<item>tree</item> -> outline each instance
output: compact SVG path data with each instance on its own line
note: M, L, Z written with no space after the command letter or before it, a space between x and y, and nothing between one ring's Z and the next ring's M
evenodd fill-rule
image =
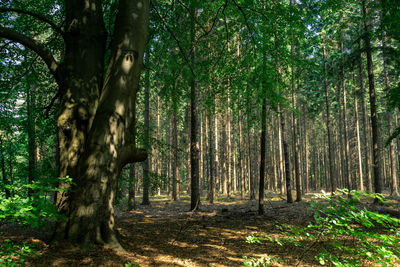
M139 81L149 22L149 0L130 1L126 0L119 1L113 33L107 33L104 22L103 3L99 0L84 1L80 0L65 1L65 6L54 5L55 10L62 10L65 15L64 30L59 27L47 17L30 11L9 6L2 8L1 12L12 12L31 16L50 25L54 31L61 35L65 46L61 59L57 61L51 50L42 43L31 37L28 33L18 32L11 27L0 25L0 37L19 43L34 51L44 62L57 83L61 103L58 119L58 131L60 146L60 177L72 177L75 184L71 190L66 190L57 195L57 204L62 214L66 215L67 219L57 224L56 239L67 239L84 247L98 243L122 250L115 234L113 202L118 178L123 166L131 162L146 160L146 152L136 148L131 142L136 96L139 89ZM106 57L108 36L111 40L110 56ZM62 189L69 186L61 185Z
M372 56L372 52L371 42L368 13L367 0L362 0L362 6L363 18L365 34L364 38L366 55L367 61L367 67L369 86L369 93L370 107L371 117L372 139L372 154L374 181L375 193L382 193L382 181L380 173L381 164L380 155L378 124L377 120L376 99L374 76Z

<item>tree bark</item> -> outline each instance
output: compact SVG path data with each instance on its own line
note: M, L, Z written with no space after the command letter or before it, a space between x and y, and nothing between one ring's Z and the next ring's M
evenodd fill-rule
M351 180L349 164L350 158L350 149L348 140L347 129L347 106L346 87L344 67L345 62L344 61L344 46L342 38L342 33L340 33L341 37L340 43L341 57L341 66L340 77L342 93L343 108L341 109L343 122L343 128L344 147L345 145L344 154L344 177L346 184L346 186L349 191L350 192L352 188L352 184Z
M35 93L36 95L36 90L35 86L30 84L29 78L27 76L26 81L26 92L27 114L27 122L28 144L28 152L29 156L28 165L28 182L31 186L35 180L36 172L37 156L36 149L37 151L36 138L36 131L35 126L36 122L35 115L36 104L36 100ZM30 188L28 190L28 195L31 197L34 191Z
M176 202L179 198L178 177L178 164L179 160L178 155L179 157L178 138L178 131L177 126L178 122L177 117L177 110L174 110L172 114L172 138L173 144L172 142L173 152L173 160L172 169L173 173L172 178L172 199Z
M331 129L330 118L330 106L329 95L327 79L327 73L326 58L327 54L325 44L325 40L324 38L323 49L323 54L324 76L323 78L324 82L325 101L326 111L326 122L327 132L328 144L329 168L330 186L332 196L333 194L336 190L336 185L334 171L334 160L333 153Z
M197 126L198 128L197 119L197 102L196 81L194 76L192 73L190 88L190 116L191 120L190 149L191 180L191 205L190 210L197 210L200 204L199 181L199 147L198 136ZM194 44L195 40L195 25L193 20L191 20L191 26L190 31L191 39L191 43ZM195 17L197 12L193 5L190 10L192 17ZM195 54L194 48L191 54L191 61L193 65L195 58Z
M364 179L362 161L361 142L360 135L359 116L359 112L357 95L359 94L355 87L354 92L354 106L356 127L357 143L358 166L359 172L359 185L358 189L363 192L364 190Z
M375 193L382 193L382 180L380 175L381 161L380 157L379 138L378 123L377 119L376 102L376 94L375 90L374 77L372 57L372 52L370 36L369 30L368 15L368 10L366 0L362 0L362 4L364 25L364 29L366 33L364 37L365 45L367 60L367 66L369 86L369 92L370 106L371 118L372 140L372 155L373 165L374 181ZM375 202L379 201L375 198Z
M113 248L123 250L116 237L114 227L114 213L113 204L117 183L117 179L123 166L129 163L145 160L147 156L145 151L138 149L130 143L133 124L133 117L147 35L149 20L149 0L120 0L112 40L109 64L104 78L106 44L107 36L104 24L102 0L71 0L65 2L65 31L63 35L65 42L64 58L60 64L56 62L49 49L39 42L0 25L0 36L21 43L35 52L43 59L58 84L61 98L60 111L57 123L59 131L60 163L60 177L71 177L75 183L72 190L64 190L71 185L62 183L56 198L59 210L67 219L58 222L55 235L56 239L66 239L83 247L89 247L95 243L106 245Z
M8 190L7 186L10 185L9 179L7 177L5 161L5 149L3 145L3 140L1 136L0 137L0 162L1 166L2 180L4 187L5 196L6 198L10 198L11 194L9 188Z
M264 97L262 106L261 123L261 133L260 144L261 142L260 158L259 189L259 203L258 212L260 215L264 214L264 199L265 169L265 161L266 133L266 110L267 100L265 96Z
M389 145L390 179L390 192L391 196L399 196L398 183L398 160L396 156L396 152L397 148L396 143L393 139ZM386 35L384 31L382 34L383 58L384 75L384 79L385 89L387 93L390 89L390 84L388 67L387 62L388 61L386 49ZM387 114L389 134L391 134L394 130L393 124L392 113L388 110Z
M284 159L284 164L286 180L286 184L287 202L289 203L293 203L293 200L291 188L290 168L290 167L288 151L288 147L286 139L285 124L285 119L282 111L279 110L281 128L282 132L282 143Z
M150 74L149 69L147 69L145 78L144 99L145 104L144 119L144 125L145 129L144 134L144 138L145 148L149 150L151 149L150 140L150 104L149 106L150 98ZM149 195L150 193L150 180L151 164L150 162L151 160L149 156L143 163L143 190L142 201L141 205L150 205ZM147 53L144 61L148 62L149 56Z

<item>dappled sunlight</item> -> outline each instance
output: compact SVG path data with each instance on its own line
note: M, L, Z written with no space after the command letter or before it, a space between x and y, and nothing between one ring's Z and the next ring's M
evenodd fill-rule
M260 216L255 213L247 212L255 208L252 201L232 201L228 203L218 203L214 205L205 202L201 206L201 212L192 212L188 211L190 204L188 200L173 202L164 196L157 196L151 199L151 206L140 206L135 210L125 212L125 207L116 208L115 228L119 233L119 239L126 252L117 252L100 246L89 252L80 251L72 246L66 246L59 249L50 247L45 249L42 255L36 260L49 266L63 266L73 264L99 266L123 266L123 264L135 262L142 266L243 266L244 257L285 259L284 263L276 263L272 266L314 266L316 262L313 256L318 248L328 245L326 238L322 238L315 243L306 241L303 248L294 245L282 246L273 241L262 244L256 243L252 244L245 242L248 236L254 234L267 234L269 238L284 240L286 233L276 225L283 225L300 226L312 218L311 214L305 213L308 208L304 205L288 205L280 200L271 202L266 211L271 214L273 209L279 208L283 211L272 218L267 216ZM301 256L309 246L309 255ZM308 196L305 201L309 201ZM228 212L222 210L228 209Z

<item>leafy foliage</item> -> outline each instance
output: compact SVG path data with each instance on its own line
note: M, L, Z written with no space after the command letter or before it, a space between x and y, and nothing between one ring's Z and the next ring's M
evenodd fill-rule
M53 184L44 183L42 179L41 183L37 182L30 185L24 185L19 188L13 186L9 186L10 190L18 193L9 198L6 198L0 194L0 223L11 222L16 222L21 225L28 225L34 228L42 227L48 224L49 220L53 220L62 219L62 216L58 212L51 199L51 192L59 191L59 189ZM24 189L30 189L34 192L31 196L27 196ZM73 183L71 178L67 177L61 180L71 184ZM50 182L54 182L54 180Z
M20 244L13 243L10 239L5 239L3 244L0 244L0 264L3 266L7 266L11 267L16 266L24 266L26 258L36 254L39 247L35 245L29 244L24 243Z
M309 223L307 227L295 227L287 225L278 225L278 230L281 230L285 238L272 238L267 235L252 235L247 238L247 243L260 243L273 242L283 246L293 245L304 249L304 253L309 253L310 248L318 243L324 244L319 251L315 258L321 265L348 266L359 266L363 261L368 260L381 264L383 266L394 266L400 255L400 229L399 231L400 220L389 215L371 211L360 205L361 197L371 197L379 199L384 204L382 196L377 194L363 193L355 191L348 192L347 189L343 189L337 194L332 197L325 193L317 196L319 200L310 201L310 208L314 213L314 221ZM270 262L263 260L258 260L252 259L253 266L269 266Z

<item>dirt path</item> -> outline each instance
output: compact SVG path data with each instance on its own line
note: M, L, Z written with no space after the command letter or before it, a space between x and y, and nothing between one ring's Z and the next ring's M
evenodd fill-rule
M116 212L116 227L120 234L121 242L127 253L120 253L100 246L89 252L84 252L69 245L49 246L38 238L31 238L27 241L39 243L44 248L38 258L28 261L27 266L134 266L134 262L142 266L243 266L243 257L265 257L269 256L283 258L287 261L281 266L312 266L317 263L314 258L304 255L307 248L301 247L281 247L275 243L261 244L246 244L246 237L254 233L267 233L272 237L279 236L280 232L275 227L276 223L284 223L292 225L306 224L311 218L311 214L305 202L288 204L283 200L276 198L266 204L266 211L264 216L257 215L257 201L228 200L231 202L221 202L211 205L204 201L199 212L188 212L189 200L185 199L173 203L166 198L152 199L152 206L139 206L137 210L129 212ZM18 238L9 233L8 239Z

